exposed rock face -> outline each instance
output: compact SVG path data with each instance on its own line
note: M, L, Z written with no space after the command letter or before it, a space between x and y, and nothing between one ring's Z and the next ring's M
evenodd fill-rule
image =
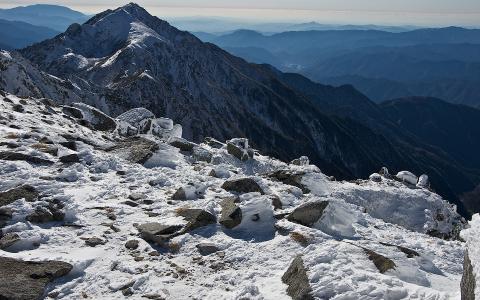
M117 153L121 157L125 159L130 162L135 163L143 164L159 149L158 144L150 140L140 137L131 137L125 139L107 150Z
M473 271L473 267L470 260L468 253L468 251L465 251L465 254L463 268L463 274L461 282L461 299L464 300L475 300L476 277L476 275Z
M395 263L390 259L371 250L364 248L363 249L365 253L366 253L368 257L374 264L379 271L380 273L384 273L387 271L396 267Z
M35 262L18 260L4 257L0 257L0 269L2 280L0 280L0 299L14 299L35 300L40 299L44 292L44 289L47 284L57 278L67 275L72 269L72 265L64 262L56 261Z
M311 227L320 219L323 214L323 212L330 202L327 201L322 201L318 202L312 202L302 205L298 207L291 213L289 215L287 219L292 222L294 222L306 226Z
M233 199L224 199L220 204L222 209L221 212L221 216L219 222L221 224L226 227L226 228L231 229L237 226L241 223L242 219L242 212L240 208L235 203Z
M311 191L302 183L302 179L305 174L304 172L295 171L289 170L278 170L268 175L271 178L279 181L285 184L291 185L297 187L301 189L303 193L308 193Z
M20 199L24 198L25 200L30 202L35 200L38 198L39 194L32 186L28 185L22 185L22 186L14 188L4 192L0 192L0 207L6 205L10 204L19 199Z
M240 193L244 193L257 192L263 194L264 194L264 192L260 186L258 184L253 178L246 177L244 178L239 178L225 181L222 186L222 188L228 191L230 191Z
M305 267L301 256L297 256L293 261L285 273L282 277L283 282L288 285L287 294L295 300L312 300L314 299L311 294L312 290L310 286L306 268Z
M53 164L53 162L49 160L34 156L17 152L9 151L3 151L1 152L0 153L0 160L15 161L24 161L29 162L35 164L45 164L49 165Z

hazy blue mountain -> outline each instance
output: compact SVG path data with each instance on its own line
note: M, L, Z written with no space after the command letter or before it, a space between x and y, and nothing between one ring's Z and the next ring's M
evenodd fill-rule
M41 41L55 36L60 32L58 32L46 27L36 26L24 22L14 21L9 21L0 19L0 42L1 40L0 48L5 49L13 49L22 48Z
M25 22L34 25L47 27L57 31L63 31L67 29L70 24L77 23L83 23L90 17L82 13L63 6L42 4L35 4L37 5L23 6L7 9L0 9L0 19Z

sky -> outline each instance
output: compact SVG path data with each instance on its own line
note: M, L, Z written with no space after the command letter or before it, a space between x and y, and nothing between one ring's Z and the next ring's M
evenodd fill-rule
M151 13L160 17L168 18L202 16L226 17L254 21L288 21L303 22L316 21L321 23L340 24L371 24L394 25L422 25L445 26L454 25L480 27L480 0L260 0L155 0L137 0L136 3L143 6ZM97 13L108 8L115 8L131 1L93 0L80 1L68 0L59 1L55 0L32 1L24 0L8 1L0 0L0 7L4 8L37 3L44 3L64 5L83 12L91 14Z

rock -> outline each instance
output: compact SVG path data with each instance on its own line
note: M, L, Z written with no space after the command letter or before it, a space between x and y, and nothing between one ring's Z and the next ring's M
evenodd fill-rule
M309 164L309 158L306 156L301 156L300 158L292 160L290 163L291 165L304 166L308 166Z
M41 299L44 293L46 285L55 279L66 275L73 269L72 265L59 261L49 261L39 262L25 261L4 257L0 257L0 271L2 279L0 282L0 299L17 299L32 300ZM8 278L8 280L3 279Z
M204 139L204 143L208 145L213 148L219 149L226 145L225 144L211 137L207 137Z
M114 119L105 114L99 110L93 107L83 103L73 103L72 106L82 111L83 116L83 120L85 120L93 129L101 131L113 131L117 125Z
M407 255L408 259L409 258L419 257L420 255L419 253L414 250L401 246L394 245L386 243L380 242L380 244L391 247L395 247L402 252Z
M129 200L122 202L122 203L131 207L135 207L139 206L139 203L136 202L131 200Z
M15 188L13 188L4 192L0 192L0 207L7 205L8 205L19 199L24 199L29 202L31 202L39 198L39 194L36 190L36 189L29 185L23 185Z
M13 213L12 209L3 207L2 208L0 203L0 229L2 228L12 219ZM0 231L0 237L1 235L1 229Z
M149 131L150 127L148 123L151 125L151 119L155 119L155 115L150 111L144 108L134 108L118 116L116 119L120 121L125 122L134 127L140 132L145 133Z
M196 247L202 256L206 256L214 253L219 251L220 250L215 244L211 243L200 243L196 245Z
M25 111L24 107L20 104L16 104L12 106L13 111L22 113L23 112Z
M0 152L0 160L15 161L24 161L35 164L45 164L50 165L54 163L54 162L49 160L34 156L17 152L7 151L4 151Z
M128 196L128 197L130 200L137 201L145 198L146 197L145 194L139 193L133 193Z
M226 228L231 229L237 226L241 223L242 219L242 212L240 208L235 203L233 199L225 199L220 203L221 207L221 216L219 222L221 224L226 227Z
M197 146L193 148L193 152L192 155L195 160L209 163L212 161L213 155L210 151L204 148Z
M83 115L82 111L74 107L68 106L63 106L62 109L62 111L64 114L74 118L81 119L83 119Z
M172 199L173 200L180 200L184 201L185 200L193 200L197 199L196 189L194 186L188 185L187 186L181 187L173 194Z
M39 143L31 145L31 147L42 152L49 154L53 156L57 156L58 152L58 147L56 147L56 146L44 143Z
M185 233L196 229L202 227L212 224L216 224L216 217L210 213L204 210L200 209L180 209L177 214L185 218L188 222L182 231Z
M67 164L70 163L76 163L80 162L80 159L78 155L76 154L68 154L70 155L66 155L59 158L60 162Z
M77 151L76 141L72 140L64 142L62 142L58 143L62 146L74 151Z
M424 174L420 176L417 183L417 186L423 188L429 188L430 184L428 175L426 175Z
M174 147L186 152L192 152L194 148L194 147L198 146L194 143L186 140L187 139L179 138L172 138L171 140L170 138L169 144Z
M133 250L137 249L139 246L139 241L137 240L130 240L125 243L125 247L128 249Z
M259 193L264 194L264 192L260 186L258 184L253 178L246 177L244 178L239 178L225 181L222 186L222 188L228 191L242 193L258 192Z
M464 257L463 268L463 273L460 286L461 288L461 299L464 300L475 300L476 277L476 275L474 272L472 264L468 254L468 251L465 251Z
M164 140L169 140L176 137L181 139L183 130L181 125L173 123L173 120L166 118L158 118L153 120L152 120L150 133L151 132L154 136L155 135Z
M160 147L153 141L140 137L131 137L125 139L114 146L107 149L107 151L113 152L123 158L132 163L137 163L142 164L146 162Z
M235 144L230 142L227 142L227 152L233 156L241 160L242 161L246 161L251 158L250 157L248 153L245 149L243 149Z
M103 245L107 242L97 237L92 237L85 240L85 244L88 246L93 247L95 247L99 245Z
M33 223L45 223L50 222L54 220L54 217L51 211L44 207L37 207L35 211L31 214L26 217L26 221L27 220Z
M297 223L309 227L313 226L321 217L323 214L323 212L330 202L327 201L320 201L316 202L312 202L304 204L294 209L293 213L290 213L287 219L292 222Z
M362 248L367 255L369 259L373 262L376 267L382 274L391 269L394 269L396 266L394 262L390 259L371 250L364 248Z
M278 170L274 172L267 175L270 178L281 182L285 184L297 187L301 189L303 193L309 193L310 191L307 186L306 186L302 183L302 179L305 174L305 172L289 170L285 169L283 170Z
M374 173L370 175L369 178L371 181L376 182L381 182L382 180L382 179L381 175L377 173Z
M401 181L405 183L410 183L408 184L416 185L418 181L418 180L417 176L412 173L408 171L401 171L397 173L396 178Z
M392 176L389 172L388 168L384 167L382 167L378 173L382 176L386 178L391 179L392 177Z
M309 280L306 268L304 266L303 260L301 256L297 256L292 262L287 270L282 277L282 282L288 285L287 293L292 299L297 300L311 300L315 299L311 296L312 290L309 283Z
M4 250L15 244L17 242L21 240L18 234L14 233L8 233L1 237L0 240L0 250Z
M179 235L179 231L184 227L180 225L165 225L158 223L146 223L137 226L137 230L139 231L140 235L144 240L148 242L153 242L162 245L171 238L175 236Z
M283 205L283 204L280 199L277 195L271 195L270 197L272 201L272 205L274 208L274 210L278 210L282 209Z

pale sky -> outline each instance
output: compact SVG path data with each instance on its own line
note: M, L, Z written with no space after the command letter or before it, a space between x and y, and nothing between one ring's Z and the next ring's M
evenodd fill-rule
M138 0L134 2L144 7L151 13L163 18L198 16L216 16L231 17L248 20L269 21L298 21L302 22L315 21L323 23L368 24L435 25L439 26L446 25L480 26L480 0L260 0L156 0ZM44 3L64 5L83 12L93 14L109 8L114 8L132 1L90 0L82 1L66 0L60 1L52 0L34 1L24 0L8 1L0 0L0 7L9 7L39 3Z

